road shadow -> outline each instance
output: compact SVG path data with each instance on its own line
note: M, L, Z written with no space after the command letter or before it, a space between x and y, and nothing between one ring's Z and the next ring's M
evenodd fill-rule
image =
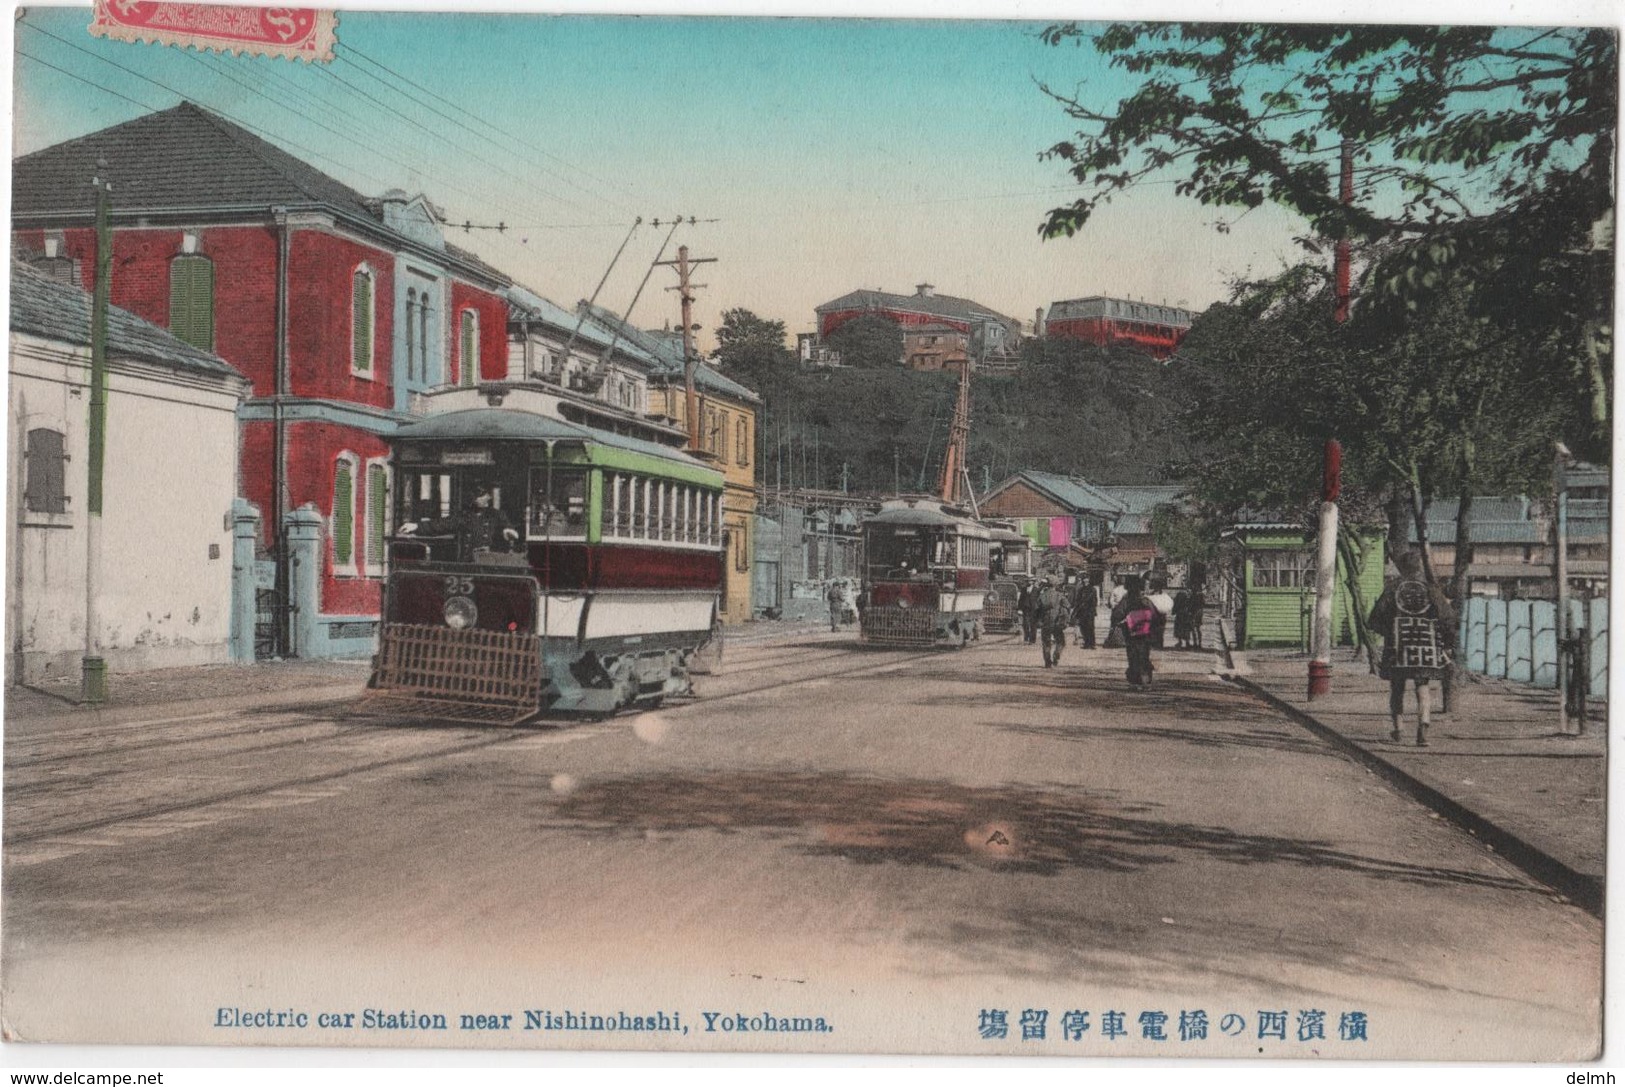
M1039 707L1051 712L1058 708L1080 708L1092 714L1137 717L1167 716L1172 718L1220 722L1280 720L1279 716L1246 691L1217 684L1203 674L1162 677L1151 690L1132 689L1120 675L1068 670L1063 666L1057 670L998 667L978 670L972 677L945 677L988 689L977 697L987 705L1005 707ZM915 704L928 707L963 706L968 698L962 691L947 690L915 698Z
M1350 970L1446 991L1409 947L1415 932L1397 942L1346 916L1350 907L1330 907L1321 926L1272 922L1274 905L1241 910L1175 903L1148 913L1135 875L1167 868L1178 885L1178 865L1216 862L1249 868L1262 896L1276 881L1300 895L1307 881L1346 905L1393 898L1401 886L1462 896L1483 892L1547 895L1547 890L1489 869L1478 871L1341 848L1328 841L1263 834L1161 818L1157 808L1111 792L1059 787L981 787L936 780L899 780L859 775L761 772L630 777L587 782L557 801L533 829L544 834L643 840L679 835L757 836L799 856L832 857L864 868L889 867L931 873L932 906L895 917L905 941L918 949L911 968L923 976L997 975L1054 979L1133 977L1141 984L1188 982L1192 970L1285 993L1313 993L1323 970ZM1008 874L1057 879L1053 885L1000 893L985 881ZM1287 983L1279 967L1284 960L1310 968ZM1457 908L1471 915L1473 899L1460 896Z
M1329 842L1240 832L1229 828L1158 819L1150 806L1126 803L1115 795L1096 791L972 786L942 781L902 780L843 774L757 772L749 773L638 776L590 781L554 804L543 829L588 834L641 836L651 832L794 832L791 848L809 855L837 856L859 865L891 864L952 869L985 868L1050 876L1069 871L1136 871L1199 857L1240 865L1278 865L1354 873L1377 882L1537 891L1528 883L1494 874L1408 862L1339 849Z
M1341 758L1323 743L1309 736L1259 729L1205 730L1147 725L1109 725L1045 726L1026 723L988 722L989 727L1015 735L1072 743L1087 743L1120 739L1177 742L1212 749L1242 748ZM1235 723L1233 718L1215 718L1229 724Z

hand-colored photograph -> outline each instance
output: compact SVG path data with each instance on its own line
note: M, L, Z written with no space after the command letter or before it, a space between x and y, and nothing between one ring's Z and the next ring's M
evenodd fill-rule
M344 11L97 0L94 7L21 7L13 23L0 1024L8 1064L66 1045L1363 1061L1595 1062L1602 1060L1618 27L1471 26Z

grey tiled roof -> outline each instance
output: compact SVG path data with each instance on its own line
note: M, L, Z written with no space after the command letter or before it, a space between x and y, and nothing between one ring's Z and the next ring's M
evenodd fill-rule
M617 353L651 369L656 365L656 361L645 351L623 336L618 339L598 321L591 318L582 321L581 313L574 313L523 286L514 285L506 291L512 314L519 320L537 321L562 332L566 337L574 335L578 343L604 349L615 343Z
M1175 327L1189 327L1194 317L1192 311L1183 308L1105 296L1091 296L1083 298L1053 302L1045 320L1051 321L1084 318L1113 318L1165 324Z
M300 207L323 206L407 241L384 225L377 202L244 128L185 100L180 105L51 146L13 161L13 218L18 219L56 214L90 216L96 207L92 179L101 175L111 180L110 206L114 214L236 209L250 211L280 206ZM467 250L447 244L446 255L465 268L502 284L511 279Z
M11 278L10 323L11 331L86 347L90 345L92 296L79 288L61 284L21 263L13 261ZM167 331L122 309L110 306L108 313L109 355L159 363L194 373L239 378L243 375L218 356L185 343Z
M92 212L96 202L92 178L102 175L112 179L111 206L115 212L317 203L376 220L363 195L248 131L185 100L179 105L22 156L13 163L13 214L18 217L47 212Z
M1108 515L1121 514L1125 508L1122 503L1104 490L1075 477L1033 470L1023 470L994 488L989 495L999 492L1015 482L1023 481L1046 495L1065 508L1075 511L1086 511Z
M1010 326L1017 326L1016 320L971 300L939 294L923 295L918 294L906 295L874 290L860 289L815 307L816 313L857 309L864 310L892 309L948 317L963 321L993 319Z
M1178 501L1186 490L1184 484L1159 484L1155 485L1102 485L1099 490L1119 502L1127 513L1149 514L1159 506Z
M685 368L680 335L635 328L612 311L600 306L589 306L588 311L592 319L611 331L618 330L623 342L630 342L640 349L651 359L653 376L670 378L683 376ZM720 394L754 403L761 401L757 393L720 373L715 367L702 362L696 369L696 385Z

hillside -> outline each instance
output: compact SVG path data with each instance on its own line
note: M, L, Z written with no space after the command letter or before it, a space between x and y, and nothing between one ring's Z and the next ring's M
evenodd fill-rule
M1023 467L1078 475L1100 483L1160 482L1191 454L1171 425L1177 393L1166 367L1140 353L1069 342L1030 343L1021 373L1004 377L974 377L972 388L972 435L968 461L977 489ZM887 369L802 370L787 366L765 373L755 382L765 401L760 428L760 476L765 488L778 485L841 489L844 463L848 490L871 492L935 489L957 387L956 374Z

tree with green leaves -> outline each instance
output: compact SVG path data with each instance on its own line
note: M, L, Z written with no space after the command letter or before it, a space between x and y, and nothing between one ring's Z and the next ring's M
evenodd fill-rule
M1178 193L1207 205L1244 212L1270 201L1294 211L1307 222L1304 244L1315 249L1334 239L1369 247L1363 306L1417 315L1469 276L1478 286L1469 301L1475 316L1490 318L1523 347L1550 347L1586 411L1584 433L1569 436L1594 457L1606 456L1611 378L1612 219L1618 63L1614 29L1130 23L1095 29L1067 22L1046 29L1047 42L1090 46L1137 85L1116 102L1046 89L1080 126L1074 138L1055 144L1046 154L1067 163L1083 191L1071 203L1051 210L1039 231L1050 238L1077 233L1101 204L1147 180L1173 178ZM1353 153L1354 200L1339 198L1339 160L1345 141Z
M826 340L831 349L839 352L844 365L862 369L895 368L903 363L904 340L902 329L896 322L877 314L863 314L840 325Z
M732 308L724 312L716 334L718 346L711 356L728 375L756 391L760 391L769 379L789 367L793 355L785 346L786 332L784 321L764 318L745 308Z

